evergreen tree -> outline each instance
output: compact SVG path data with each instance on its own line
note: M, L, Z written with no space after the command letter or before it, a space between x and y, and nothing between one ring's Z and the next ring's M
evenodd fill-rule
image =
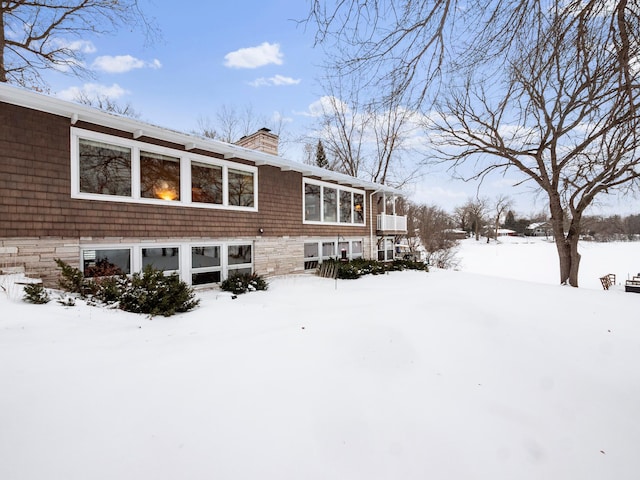
M329 163L322 143L319 139L318 142L316 149L316 165L319 167L323 168L327 168L329 167Z
M513 211L509 210L506 215L504 226L505 228L515 230L517 226L515 216Z

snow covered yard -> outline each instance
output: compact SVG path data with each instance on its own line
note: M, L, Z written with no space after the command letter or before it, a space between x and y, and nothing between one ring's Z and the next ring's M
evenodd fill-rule
M306 275L273 279L269 290L237 297L215 291L201 292L202 305L194 312L168 318L153 318L84 306L30 305L0 296L0 479L143 479L598 479L635 480L640 470L640 296L615 289L561 287L532 275L528 282L462 271L403 272L338 282ZM470 271L482 262L472 252L494 251L493 268L507 273L514 260L499 245L465 246L461 254Z

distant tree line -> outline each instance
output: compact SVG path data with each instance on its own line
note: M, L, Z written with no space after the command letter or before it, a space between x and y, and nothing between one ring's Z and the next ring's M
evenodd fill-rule
M512 235L521 236L533 235L532 225L545 224L548 228L547 236L552 240L551 224L545 213L540 213L523 216L511 209L509 199L501 196L492 201L486 198L476 198L470 199L450 213L437 206L405 202L404 212L407 216L407 240L409 248L415 253L422 249L429 264L441 268L451 268L457 266L456 252L458 240L469 237L478 240L482 237L489 241L496 238L500 229L512 230ZM581 239L587 241L640 241L640 214L633 215L585 216L583 224L584 229L580 234Z

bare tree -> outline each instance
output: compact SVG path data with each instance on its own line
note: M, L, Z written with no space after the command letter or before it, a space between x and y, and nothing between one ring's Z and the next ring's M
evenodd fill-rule
M520 45L521 54L511 58L499 92L495 92L496 77L490 79L491 86L477 77L469 78L463 88L452 89L449 96L439 107L439 117L433 124L440 136L439 147L441 157L460 167L472 158L478 167L471 178L481 179L491 172L515 169L521 173L523 180L533 182L547 197L560 266L560 281L578 287L579 252L578 242L585 210L601 195L637 187L640 168L638 149L640 69L631 69L623 76L618 75L618 49L606 47L608 19L604 16L593 18L578 18L557 7L547 12L538 24L544 27L545 41L532 45ZM640 44L629 44L629 59L640 59Z
M230 105L224 104L217 110L213 119L207 116L199 116L197 119L197 127L194 132L205 137L229 143L233 143L239 140L241 137L249 135L264 127L269 128L274 134L278 135L279 145L279 153L284 153L286 146L290 141L286 127L286 123L284 119L281 115L274 115L270 118L264 115L255 113L252 105L247 105L240 109Z
M366 96L360 82L353 78L345 85L340 79L328 78L324 85L327 94L324 98L323 109L320 119L320 132L327 150L333 160L331 168L353 176L384 184L402 185L415 176L416 171L406 170L403 164L403 157L411 151L407 141L416 125L413 119L415 113L402 106L401 97L394 98L393 103L381 106Z
M444 72L454 72L457 76L462 70L475 69L497 59L502 62L523 45L535 45L545 41L545 28L541 19L559 3L546 0L520 0L489 2L482 0L368 0L337 0L328 3L322 0L312 0L305 22L316 27L316 44L325 46L336 76L356 76L368 79L368 85L375 86L383 103L400 95L418 106L439 93L432 88ZM581 24L599 23L604 37L599 47L609 46L616 64L615 76L631 98L630 81L633 74L632 64L634 44L638 43L640 31L637 27L639 8L638 3L625 0L568 0L561 5L563 15Z
M42 70L53 69L71 72L78 75L90 75L84 62L85 36L111 34L119 27L125 25L143 32L151 41L158 33L154 25L142 11L137 0L15 0L0 2L0 82L10 82L25 86L36 87L46 85L41 75Z
M474 233L476 241L479 241L481 228L486 224L486 216L488 208L488 201L486 198L476 197L475 199L471 198L461 207L457 209L458 220L467 225Z
M495 200L493 205L495 214L494 221L494 239L497 241L499 227L502 216L506 214L509 209L512 205L512 201L508 197L503 195L499 195ZM489 242L489 235L487 239Z
M370 116L361 111L363 107L359 100L359 88L353 88L350 92L343 88L340 83L334 84L328 81L325 85L327 95L323 96L322 111L320 118L320 132L328 153L334 160L335 164L333 169L355 177L360 176L364 153L365 133L369 126Z
M413 233L409 237L410 243L412 239L418 238L426 253L426 259L430 265L440 268L451 268L456 262L454 261L455 253L454 248L457 243L447 232L453 227L453 218L445 211L437 206L419 205L409 203L406 207L408 226L408 230ZM412 248L417 248L414 244Z
M131 103L129 102L123 104L106 95L98 94L92 97L84 91L79 93L75 96L74 100L79 103L90 106L109 112L137 119L140 118L141 114L135 110Z

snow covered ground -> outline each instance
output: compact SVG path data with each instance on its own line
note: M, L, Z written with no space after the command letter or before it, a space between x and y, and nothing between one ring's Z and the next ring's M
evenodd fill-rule
M0 480L170 479L569 479L636 480L640 469L640 295L624 293L622 286L603 292L597 277L614 272L620 281L640 268L640 244L584 244L582 289L558 286L553 245L542 242L489 244L464 241L460 251L462 271L398 272L348 282L297 275L272 280L270 289L233 298L217 290L199 293L202 303L196 311L173 317L150 318L78 304L74 307L28 305L0 292Z

